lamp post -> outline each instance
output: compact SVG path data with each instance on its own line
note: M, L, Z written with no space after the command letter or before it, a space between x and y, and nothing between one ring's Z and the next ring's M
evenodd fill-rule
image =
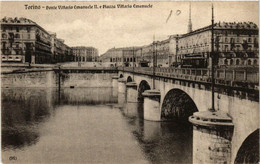
M124 75L124 56L125 50L123 50L122 57L122 61L123 73Z
M155 89L155 41L153 41L153 89Z
M155 89L155 68L157 65L157 44L154 40L153 43L153 89Z
M133 48L133 57L132 61L133 65L133 82L134 80L134 76L135 66L135 62L134 61L135 57L134 46Z
M214 103L215 105L214 100L214 88L215 84L214 71L214 65L215 63L214 58L215 60L214 55L214 8L212 3L212 23L211 34L212 32L211 39L211 61L212 59L211 66L211 77L212 85L211 83L212 87L212 105L211 110L214 111L215 111L215 108L214 105L215 107Z

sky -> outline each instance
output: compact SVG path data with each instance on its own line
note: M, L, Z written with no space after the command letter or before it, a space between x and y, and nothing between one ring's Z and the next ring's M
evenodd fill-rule
M33 20L47 31L55 32L58 38L64 39L67 46L91 46L96 47L99 51L99 55L103 54L109 49L115 47L126 47L147 45L153 42L153 35L157 41L165 39L170 35L187 33L187 28L189 16L189 2L118 2L73 2L0 2L1 7L0 14L1 18L5 17L24 17ZM214 8L215 22L223 21L230 22L246 22L251 21L259 25L258 10L258 2L236 2L213 2ZM206 26L211 24L211 6L212 2L191 2L191 15L193 30ZM116 4L143 5L152 5L152 8L121 8L105 9L106 8L91 9L46 10L47 6L69 5L74 6L82 6L95 5L99 6L108 5L118 5ZM25 9L25 5L40 5L42 9ZM172 10L172 13L167 23L166 21Z

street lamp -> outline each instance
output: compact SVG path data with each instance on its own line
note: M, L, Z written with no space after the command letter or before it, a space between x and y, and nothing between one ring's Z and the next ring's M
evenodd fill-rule
M156 62L157 58L157 46L156 48L157 44L154 40L153 42L153 89L155 89L155 68L157 64L157 60Z
M133 46L133 57L132 61L133 65L133 74L135 69L135 64L134 60L135 58L135 54L134 50L135 50ZM133 81L134 79L134 73L133 75Z
M214 54L214 8L212 3L212 23L211 34L212 32L211 39L211 61L212 59L211 66L211 77L212 93L212 107L211 109L213 112L216 111L214 105L215 107L214 102L214 88L215 84L214 71L214 66L215 62L214 59L215 61Z

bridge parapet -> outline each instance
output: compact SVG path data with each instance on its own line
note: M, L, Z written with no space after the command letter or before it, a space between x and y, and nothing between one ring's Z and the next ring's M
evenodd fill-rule
M216 69L215 72L215 84L230 86L247 88L251 89L258 90L259 78L259 72L258 68L243 69L239 68L235 68L231 69ZM200 82L205 83L211 83L211 69L206 69L184 68L165 68L161 67L163 68L155 68L155 76L185 80ZM131 67L119 67L118 69L121 71L132 72L136 73L149 75L153 75L153 68L151 67L138 67L138 69L134 69Z

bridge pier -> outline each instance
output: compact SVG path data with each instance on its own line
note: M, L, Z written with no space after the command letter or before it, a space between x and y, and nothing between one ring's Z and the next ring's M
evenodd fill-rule
M113 88L117 88L118 86L118 81L119 77L117 76L113 76L112 79L112 86Z
M120 93L124 93L125 95L126 89L126 80L122 78L121 78L119 79L118 80L118 92Z
M147 90L142 94L144 97L144 118L145 120L156 121L161 121L160 101L160 97L161 95L159 90Z
M138 114L138 104L136 103L126 103L124 108L123 111L124 115L129 118L133 118L137 116Z
M134 82L130 82L126 83L126 92L127 102L133 103L137 103L138 101L138 97L137 84Z
M225 113L219 111L215 112L206 111L202 112L197 112L192 115L189 120L193 125L193 163L216 163L227 164L231 163L231 141L233 133L233 129L234 127L231 118Z

